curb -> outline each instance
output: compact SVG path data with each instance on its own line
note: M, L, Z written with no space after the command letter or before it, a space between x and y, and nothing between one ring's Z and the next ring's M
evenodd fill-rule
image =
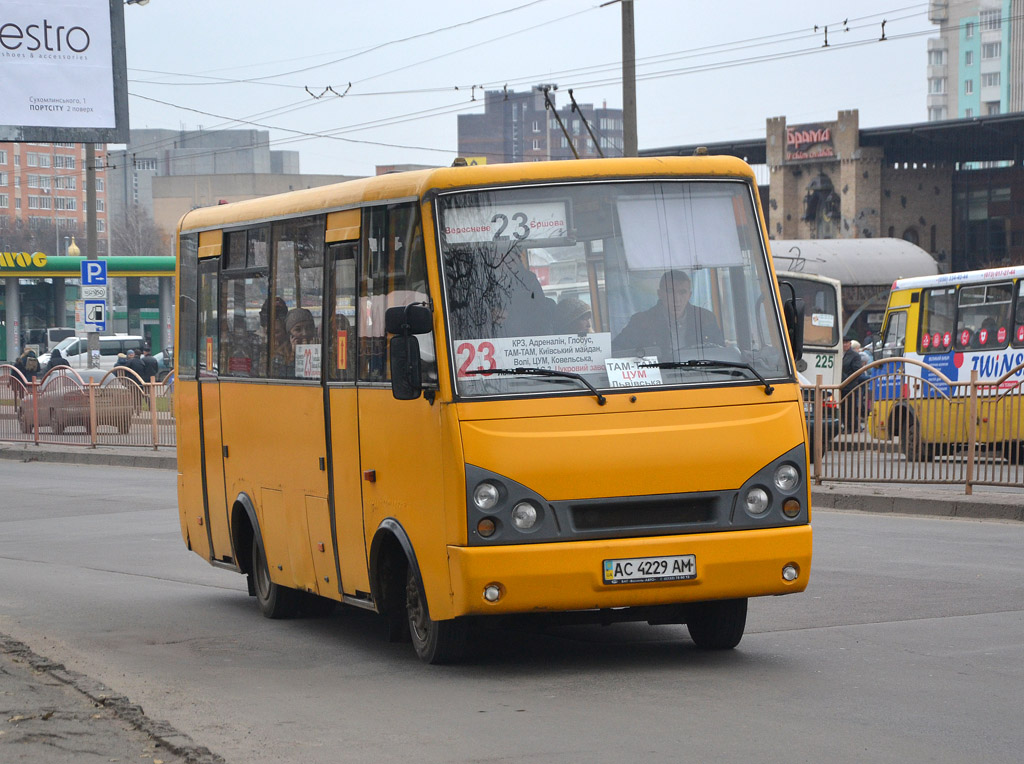
M812 488L812 508L829 508L880 513L935 516L940 517L1024 521L1024 497L1018 494L985 494L938 496L915 495L914 491L904 491L895 486L892 495L877 493L878 489L866 486L819 486Z
M151 737L172 753L185 759L188 764L224 764L225 760L205 747L197 745L190 736L179 731L166 722L152 719L146 716L141 706L132 703L126 696L118 694L100 682L39 655L22 642L0 633L0 652L22 660L38 672L47 673L55 679L77 690L96 703L109 709L119 718L135 729Z
M0 459L7 459L25 462L41 462L133 467L177 470L176 452L172 451L159 452L140 448L135 453L122 451L107 450L102 447L93 448L85 447L59 450L33 444L13 445L0 443Z

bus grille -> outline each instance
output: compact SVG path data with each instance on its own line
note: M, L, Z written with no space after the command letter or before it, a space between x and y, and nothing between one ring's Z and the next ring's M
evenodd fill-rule
M619 530L629 528L675 527L714 523L717 518L718 497L684 499L680 497L648 498L640 499L571 504L569 508L573 527L579 531Z

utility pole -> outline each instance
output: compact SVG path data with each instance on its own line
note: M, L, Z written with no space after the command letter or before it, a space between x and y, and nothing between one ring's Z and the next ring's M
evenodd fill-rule
M621 6L622 62L623 120L623 157L636 157L638 153L636 97L635 48L633 0L607 0L598 7L604 7L618 2Z
M635 55L633 0L621 0L622 27L623 111L623 156L628 157L636 157L638 153Z
M85 144L86 160L86 194L87 216L86 224L87 244L87 260L97 260L97 234L96 189L95 144L90 142ZM99 334L94 331L87 333L88 363L88 368L96 368L99 364L99 353L100 349Z

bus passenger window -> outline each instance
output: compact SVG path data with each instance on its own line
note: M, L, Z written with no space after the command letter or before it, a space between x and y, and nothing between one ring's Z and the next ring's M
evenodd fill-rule
M219 352L218 291L219 260L214 258L200 261L198 272L199 297L198 304L198 360L199 376L204 377L217 376Z
M900 357L904 355L905 347L906 323L906 311L893 312L889 317L885 327L884 340L882 352L882 358Z
M1009 283L1001 284L969 286L961 287L959 293L959 311L956 335L956 345L958 350L994 349L1006 347L1009 339L1009 326L1013 285Z
M270 345L269 376L282 379L319 379L322 341L321 328L323 297L324 238L326 222L324 215L275 223L271 229L273 284L272 337Z
M1018 284L1018 293L1015 310L1015 317L1013 326L1012 343L1014 347L1024 347L1024 278Z
M355 357L356 339L355 328L356 306L356 256L358 245L354 243L331 244L328 255L330 271L329 275L331 292L327 306L334 306L327 331L328 380L333 381L355 381Z
M220 368L222 377L262 378L266 376L267 340L265 315L268 287L268 271L266 267L249 267L246 253L265 246L266 228L230 232L225 235L220 309L221 349Z
M934 354L951 350L955 325L956 297L955 288L944 287L932 289L923 290L922 302L921 327L919 342L919 352L923 354Z

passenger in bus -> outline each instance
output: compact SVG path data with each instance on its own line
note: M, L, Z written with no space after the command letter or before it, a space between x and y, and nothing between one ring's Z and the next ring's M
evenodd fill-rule
M642 357L655 353L660 361L687 360L693 357L686 349L713 346L724 346L724 336L713 313L690 303L692 288L690 277L684 271L672 270L664 273L659 282L657 303L651 308L633 315L622 332L612 340L612 350L614 354Z
M514 249L502 254L489 275L493 281L496 300L492 311L500 336L508 337L549 335L554 331L556 303L545 295L538 277L525 264L525 252Z
M307 344L319 344L319 339L313 315L310 311L304 308L296 308L289 311L285 321L285 325L293 355L297 346Z
M565 297L556 305L556 333L576 334L580 335L590 333L592 313L590 306L578 298L572 297Z

